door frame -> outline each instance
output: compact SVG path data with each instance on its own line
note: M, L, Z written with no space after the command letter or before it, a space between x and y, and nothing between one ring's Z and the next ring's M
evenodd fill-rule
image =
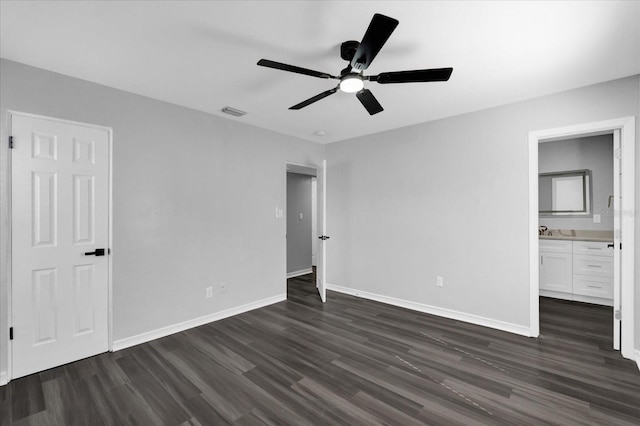
M9 110L8 115L7 128L8 134L12 135L12 122L14 116L19 116L47 120L65 124L80 126L106 131L108 135L108 179L107 183L108 199L108 248L111 249L113 240L113 196L112 192L113 184L113 129L110 127L40 115ZM12 151L8 149L7 160L8 164L7 189L7 201L8 215L6 219L6 225L0 231L7 234L7 256L1 260L0 266L6 275L7 289L7 311L8 327L13 327L12 316L13 303L12 292L13 285L12 278L12 247L11 243L12 223L12 192L13 188ZM107 284L108 288L107 309L107 328L108 350L113 353L113 320L112 297L112 282L113 250L110 255L106 256L108 264L107 269ZM7 347L7 384L13 377L13 343L9 339Z
M624 323L621 334L621 353L624 358L635 359L634 350L634 296L635 213L635 117L623 117L621 118L529 132L529 227L528 231L529 239L530 311L530 337L539 337L539 281L538 258L539 247L538 230L538 147L540 142L552 139L562 139L612 133L616 130L620 131L621 158L620 165L622 173L621 186L621 236L624 240L624 248L621 252L620 260L621 268L621 307Z
M299 173L294 170L290 170L291 166L295 168L307 169L308 173L301 173L317 179L317 177L319 166L315 165L286 161L285 164L285 180L284 184L285 188L285 196L284 209L285 213L284 217L285 221L284 228L285 226L285 236L287 232L287 225L286 221L288 216L287 207L288 196L287 183L287 173ZM285 237L285 294L286 292L287 279L290 278L287 269L287 242ZM312 216L317 222L317 215L318 203L316 198L315 206L317 211L312 211ZM312 244L314 243L312 233ZM313 257L312 259L312 269L313 267Z

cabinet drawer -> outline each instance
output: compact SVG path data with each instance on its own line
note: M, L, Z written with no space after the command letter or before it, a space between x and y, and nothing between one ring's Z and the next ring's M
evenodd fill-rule
M609 299L613 299L613 280L609 278L594 276L582 276L574 275L573 280L573 293L581 295L596 297Z
M542 252L567 253L572 253L572 241L549 240L545 239L539 239L539 251Z
M573 241L573 253L576 254L595 255L613 257L613 248L607 246L613 244L606 242L599 242L577 241Z
M582 255L573 254L573 274L594 276L607 277L613 277L613 258L604 256Z

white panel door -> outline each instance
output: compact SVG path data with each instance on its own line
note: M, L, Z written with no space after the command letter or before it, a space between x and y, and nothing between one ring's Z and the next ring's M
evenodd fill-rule
M108 351L108 256L95 256L96 249L107 249L109 218L109 130L20 115L12 115L11 125L14 147L11 151L12 159L12 321L14 336L12 343L12 378L16 378L100 353Z
M613 308L614 312L613 323L613 348L620 351L621 335L621 323L620 319L621 305L621 254L620 252L621 238L621 174L620 159L618 154L621 148L620 137L620 130L614 130L613 137L614 158L613 159L614 164L613 169L614 195L613 199L614 223L613 264Z
M326 227L326 192L327 188L326 181L326 160L323 160L322 167L318 169L317 184L318 204L317 208L318 214L318 224L320 244L317 254L316 279L316 284L322 302L326 302L326 249L328 237Z

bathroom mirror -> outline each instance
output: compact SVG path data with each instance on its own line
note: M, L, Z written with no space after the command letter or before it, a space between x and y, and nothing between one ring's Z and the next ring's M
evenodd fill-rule
M576 170L574 171L564 171L539 174L539 217L592 217L592 195L591 170Z

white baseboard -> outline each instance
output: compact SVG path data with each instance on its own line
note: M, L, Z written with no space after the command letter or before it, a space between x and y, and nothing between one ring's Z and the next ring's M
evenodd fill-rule
M565 300L576 301L586 303L596 304L600 305L609 306L613 307L613 300L611 299L597 297L578 295L580 294L567 293L545 290L540 288L539 293L540 296L548 297Z
M114 352L120 350L170 335L196 327L263 307L286 300L286 294L275 296L229 309L183 322L122 339L117 340L113 342L112 349Z
M7 372L0 372L0 386L3 386L7 384L8 382L8 376Z
M635 361L637 365L639 370L640 370L640 350L635 350Z
M474 324L513 333L524 336L531 337L530 331L529 327L488 318L466 313L410 301L377 294L331 284L327 284L326 288L330 290L392 305L425 313Z
M309 274L313 272L313 270L312 268L308 268L303 270L295 271L287 273L286 277L287 279Z

